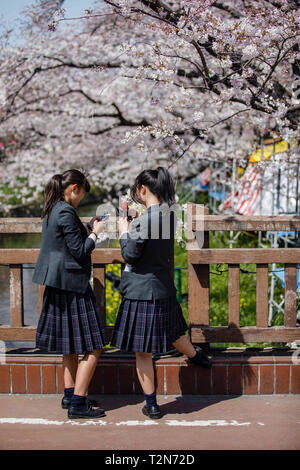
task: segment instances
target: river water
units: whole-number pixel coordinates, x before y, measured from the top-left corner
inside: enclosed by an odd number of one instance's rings
[[[24,303],[24,325],[36,325],[38,321],[38,284],[32,283],[32,279],[34,264],[23,264],[23,281]],[[42,234],[0,234],[0,248],[40,248]],[[9,274],[9,266],[0,265],[0,324],[5,325],[10,323],[10,297]],[[3,344],[0,340],[0,349],[21,348],[35,348],[35,342],[11,342],[7,341]],[[98,204],[91,204],[76,208],[77,214],[81,217],[91,217],[95,215]],[[97,242],[97,247],[112,246],[108,244],[114,242],[109,240],[98,244]]]

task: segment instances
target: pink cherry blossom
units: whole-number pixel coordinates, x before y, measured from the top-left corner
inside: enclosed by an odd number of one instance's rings
[[[28,203],[42,197],[44,185],[52,175],[72,167],[86,167],[91,183],[110,199],[124,193],[141,169],[163,164],[169,168],[174,177],[184,181],[207,165],[207,158],[224,159],[234,156],[246,159],[259,144],[264,129],[298,144],[300,139],[299,98],[297,83],[300,79],[299,20],[297,2],[284,0],[273,2],[264,0],[247,2],[236,0],[222,2],[190,0],[99,0],[90,13],[82,12],[80,19],[71,19],[67,10],[60,12],[63,2],[51,0],[44,2],[38,1],[27,11],[24,44],[17,46],[1,36],[0,82],[5,99],[1,100],[0,136],[15,136],[17,144],[7,148],[0,175],[0,200],[5,211],[13,207],[1,189],[1,183],[9,181],[17,194],[25,187],[23,197]],[[298,146],[290,149],[290,158],[299,158]],[[27,184],[17,179],[21,175],[26,178]]]

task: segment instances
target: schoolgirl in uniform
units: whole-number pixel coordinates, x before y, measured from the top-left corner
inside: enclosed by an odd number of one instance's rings
[[[94,221],[92,234],[88,235],[86,228],[82,223],[75,210],[85,193],[90,190],[90,184],[83,173],[75,169],[71,169],[59,174],[54,175],[46,185],[44,195],[44,204],[41,217],[43,221],[42,226],[42,240],[40,252],[35,268],[32,281],[46,286],[44,292],[42,309],[37,328],[36,337],[36,347],[48,351],[63,354],[64,386],[64,396],[62,400],[62,407],[68,410],[68,418],[94,418],[105,416],[103,409],[91,407],[95,403],[86,399],[88,386],[93,375],[102,349],[108,343],[98,306],[91,286],[89,282],[91,274],[91,253],[94,248],[97,237],[107,222]],[[85,354],[82,359],[78,364],[78,354]]]
[[[144,393],[146,403],[142,410],[143,414],[153,419],[161,418],[162,414],[156,399],[152,353],[164,353],[174,347],[181,352],[187,355],[193,363],[207,367],[211,367],[211,361],[200,349],[196,350],[185,334],[188,327],[183,316],[181,307],[176,298],[176,289],[169,268],[171,246],[174,242],[174,211],[165,209],[175,204],[175,193],[173,181],[167,169],[162,167],[142,171],[136,178],[134,183],[130,190],[131,197],[135,202],[140,203],[146,207],[146,211],[130,223],[124,218],[119,219],[120,244],[122,255],[127,264],[123,272],[119,287],[122,298],[115,324],[111,341],[111,345],[123,350],[135,352],[137,374]],[[168,217],[170,230],[164,231],[162,221],[166,222]]]

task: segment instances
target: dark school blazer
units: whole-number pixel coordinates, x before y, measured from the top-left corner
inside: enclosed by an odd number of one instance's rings
[[[172,295],[176,295],[177,291],[175,287],[173,279],[170,273],[169,262],[177,221],[175,212],[169,209],[166,204],[155,204],[148,207],[145,213],[134,219],[130,226],[129,233],[124,233],[120,236],[119,241],[123,258],[127,263],[131,265],[131,272],[123,270],[119,286],[120,292],[125,298],[132,299],[147,300],[164,298]]]
[[[32,281],[39,284],[46,285],[80,293],[85,293],[91,274],[91,252],[95,247],[95,243],[93,239],[88,237],[87,231],[77,214],[75,208],[68,203],[65,199],[61,199],[53,207],[49,218],[49,214],[43,219],[42,228],[42,241],[39,256],[35,266]]]

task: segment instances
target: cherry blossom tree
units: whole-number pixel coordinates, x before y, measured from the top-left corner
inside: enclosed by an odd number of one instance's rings
[[[0,79],[5,89],[5,100],[1,99],[0,135],[11,135],[16,145],[8,149],[3,162],[1,178],[22,195],[21,202],[37,198],[49,176],[70,167],[86,167],[93,184],[114,197],[124,192],[140,170],[160,164],[168,166],[176,180],[188,178],[200,170],[206,157],[224,159],[235,156],[244,165],[250,153],[259,142],[260,135],[267,131],[278,133],[286,140],[297,142],[291,151],[296,160],[299,154],[300,128],[299,124],[300,96],[295,85],[300,76],[299,25],[299,9],[296,1],[241,1],[184,0],[178,1],[140,0],[99,1],[85,10],[80,19],[70,19],[61,2],[39,0],[27,12],[25,45],[16,49],[7,45],[1,55]],[[8,210],[12,205],[1,192],[2,210]]]

